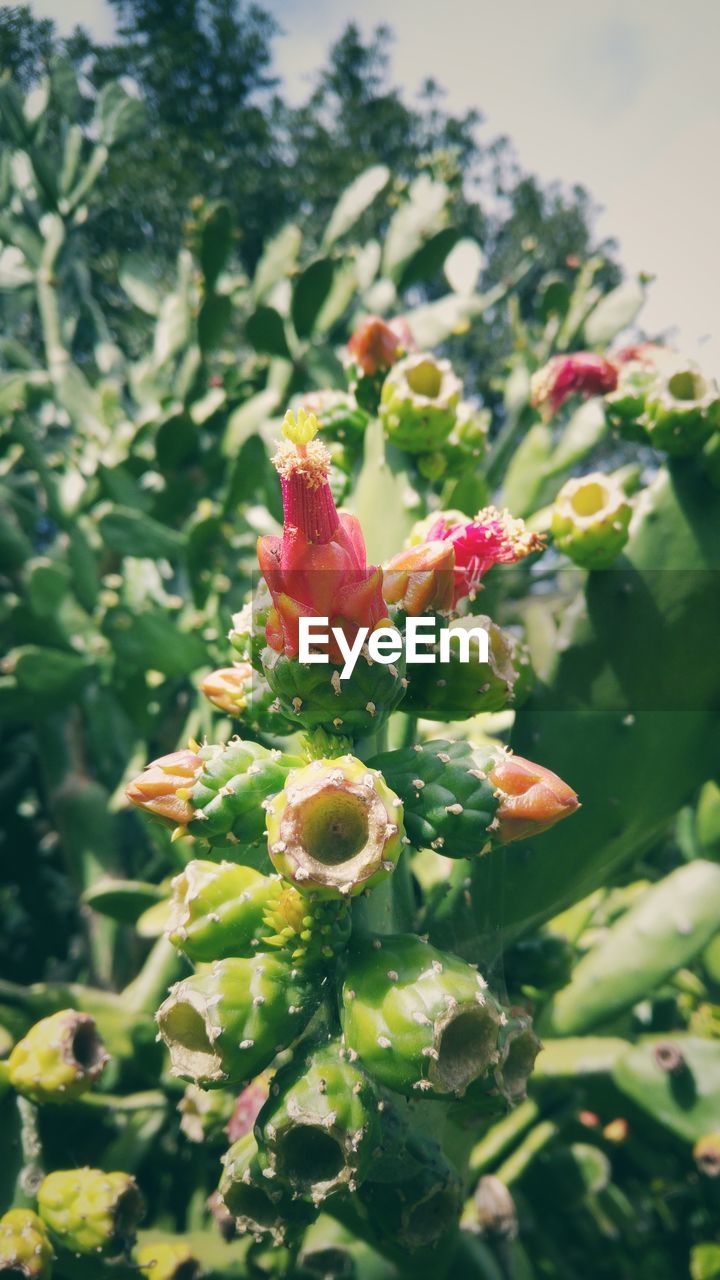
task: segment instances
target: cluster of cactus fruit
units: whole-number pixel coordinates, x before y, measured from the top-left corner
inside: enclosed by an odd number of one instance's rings
[[[432,1248],[457,1225],[462,1205],[460,1178],[432,1137],[415,1134],[406,1108],[414,1100],[472,1097],[492,1110],[521,1098],[539,1045],[526,1010],[505,1008],[475,964],[436,948],[415,929],[409,861],[412,849],[433,849],[450,858],[479,858],[503,844],[552,825],[577,807],[575,792],[554,774],[494,746],[435,740],[377,753],[389,715],[414,690],[415,672],[390,663],[376,672],[368,655],[344,683],[329,642],[321,675],[298,657],[298,621],[303,616],[328,616],[351,642],[361,626],[402,629],[409,615],[442,613],[444,618],[480,586],[480,578],[494,563],[519,559],[543,543],[494,509],[457,524],[441,519],[424,540],[389,561],[385,576],[392,589],[384,597],[382,571],[368,566],[358,520],[336,510],[329,484],[329,460],[314,415],[301,412],[283,423],[286,442],[275,457],[283,488],[283,536],[261,538],[257,552],[269,596],[263,606],[265,645],[247,646],[256,671],[240,680],[267,681],[287,734],[300,725],[305,735],[300,756],[233,737],[222,747],[191,745],[153,763],[127,787],[130,800],[194,839],[197,857],[174,879],[168,939],[199,971],[175,984],[156,1017],[175,1074],[203,1088],[248,1086],[281,1058],[254,1126],[227,1151],[216,1206],[240,1233],[286,1245],[295,1242],[326,1199],[353,1197],[364,1216],[386,1218],[396,1242],[406,1249]],[[491,672],[471,654],[467,672],[459,660],[440,677],[466,718],[498,698]],[[226,708],[232,668],[205,681],[206,691]],[[433,697],[419,680],[412,708],[433,716]],[[406,929],[398,932],[387,904],[406,898]]]
[[[181,1280],[444,1277],[448,1280],[627,1275],[646,1280],[718,1274],[716,1185],[720,1167],[720,792],[717,785],[720,620],[713,593],[720,557],[720,393],[695,364],[656,344],[610,345],[638,312],[643,291],[630,282],[602,297],[594,261],[579,267],[573,288],[550,278],[534,319],[520,321],[499,413],[469,401],[444,345],[513,286],[483,296],[462,286],[391,319],[363,313],[402,310],[406,287],[449,242],[438,182],[425,177],[399,197],[384,251],[348,244],[348,233],[391,176],[376,166],[343,196],[317,258],[298,268],[301,231],[289,227],[269,246],[251,282],[231,273],[228,210],[198,203],[175,290],[163,300],[144,264],[128,263],[121,284],[154,325],[146,359],[126,360],[84,285],[82,235],[103,156],[137,128],[139,104],[110,84],[88,130],[63,122],[64,170],[54,186],[42,112],[0,85],[0,129],[22,162],[0,166],[4,276],[35,302],[47,369],[3,343],[1,512],[0,567],[9,584],[0,702],[11,729],[0,749],[20,799],[9,840],[27,852],[29,894],[46,894],[47,864],[61,845],[84,907],[77,953],[0,989],[0,1277]],[[82,306],[95,354],[75,364],[72,332],[61,318]],[[328,618],[328,638],[301,660],[301,620]],[[428,664],[405,661],[406,640],[415,622],[426,625]],[[232,616],[232,662],[219,638]],[[207,699],[189,706],[189,677]]]

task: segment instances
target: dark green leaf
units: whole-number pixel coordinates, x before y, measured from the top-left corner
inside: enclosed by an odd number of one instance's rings
[[[328,295],[332,284],[335,266],[334,262],[328,258],[321,258],[310,264],[296,280],[292,295],[291,314],[293,323],[297,336],[302,339],[309,337],[312,332],[315,322]]]
[[[290,358],[290,353],[287,343],[283,319],[275,309],[269,306],[262,305],[258,307],[248,319],[246,326],[246,338],[258,353]]]
[[[119,554],[140,557],[160,558],[165,557],[173,558],[181,554],[185,546],[185,539],[183,535],[139,511],[131,508],[116,506],[102,516],[98,522],[100,534],[105,545]]]

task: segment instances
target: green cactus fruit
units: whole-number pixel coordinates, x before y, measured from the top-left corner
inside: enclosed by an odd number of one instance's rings
[[[517,673],[513,664],[513,647],[501,629],[486,616],[476,615],[453,620],[449,628],[449,661],[441,661],[439,630],[435,640],[421,651],[435,657],[435,661],[427,664],[413,664],[403,705],[404,710],[426,719],[447,721],[466,720],[480,713],[501,710],[512,700],[517,679]],[[481,661],[480,637],[474,634],[479,628],[488,636],[488,661]]]
[[[616,559],[627,542],[632,506],[618,481],[612,477],[596,472],[583,477],[569,480],[561,489],[555,502],[551,525],[555,546],[581,567],[592,569],[607,567]]]
[[[0,1275],[12,1280],[51,1280],[53,1252],[42,1219],[30,1209],[10,1209],[0,1219]]]
[[[605,399],[610,423],[627,439],[649,443],[672,456],[687,456],[699,452],[711,435],[720,428],[720,390],[715,380],[707,377],[690,361],[683,360],[670,351],[649,366],[633,361],[620,369],[617,390]]]
[[[720,390],[714,379],[707,378],[688,361],[665,377],[658,378],[649,388],[646,397],[646,428],[651,444],[673,456],[685,456],[699,452],[707,440],[720,426]]]
[[[473,1081],[491,1072],[499,1062],[499,1031],[505,1017],[476,969],[455,956],[441,952],[411,934],[359,939],[351,953],[342,993],[343,1006],[342,1021],[346,1044],[379,1083],[409,1097],[423,1092],[436,1097],[461,1096]]]
[[[330,759],[318,759],[289,774],[282,792],[266,803],[266,819],[270,857],[277,870],[301,889],[328,897],[351,897],[375,885],[393,871],[401,852],[404,832],[402,802],[389,788],[377,770],[372,770],[351,755]]]
[[[372,1226],[381,1241],[411,1252],[422,1250],[424,1260],[429,1250],[438,1248],[457,1226],[462,1208],[462,1183],[456,1170],[445,1156],[438,1144],[417,1134],[414,1138],[412,1152],[415,1167],[409,1176],[400,1181],[388,1184],[366,1181],[360,1189],[359,1197],[368,1214]]]
[[[403,655],[389,665],[370,661],[361,653],[350,678],[341,681],[341,668],[330,663],[302,664],[298,660],[268,646],[262,652],[263,672],[282,713],[293,726],[308,730],[323,729],[330,733],[352,736],[376,733],[405,696],[407,685]]]
[[[82,1168],[52,1172],[46,1177],[38,1189],[38,1209],[45,1226],[56,1241],[71,1252],[83,1254],[120,1252],[131,1244],[144,1211],[143,1201],[134,1178],[124,1172],[106,1173],[99,1169]]]
[[[159,1240],[139,1245],[134,1252],[134,1260],[139,1269],[140,1275],[149,1280],[200,1280],[203,1274],[201,1263],[195,1256],[190,1245],[181,1240],[169,1241]]]
[[[65,1009],[41,1020],[14,1047],[8,1061],[8,1077],[11,1084],[17,1091],[37,1103],[69,1101],[88,1091],[101,1075],[109,1058],[92,1016],[72,1009]]]
[[[489,847],[492,839],[492,825],[498,805],[496,788],[487,776],[495,760],[504,757],[502,746],[474,749],[464,740],[451,741],[438,739],[410,748],[384,753],[371,759],[370,766],[381,771],[387,783],[400,797],[404,805],[405,826],[412,844],[417,848],[431,848],[451,858],[473,857]]]
[[[182,873],[173,879],[173,895],[167,934],[174,946],[194,962],[210,962],[232,956],[248,956],[258,950],[265,914],[281,892],[281,881],[265,876],[251,868],[227,862],[218,863],[197,859],[189,862]]]
[[[304,1201],[293,1198],[277,1180],[266,1176],[267,1166],[263,1168],[258,1156],[258,1147],[254,1134],[245,1135],[232,1144],[223,1157],[223,1172],[219,1186],[220,1199],[233,1221],[236,1232],[241,1235],[251,1234],[257,1240],[269,1240],[276,1246],[280,1246],[310,1223],[315,1215],[314,1209]]]
[[[169,1049],[173,1074],[189,1080],[205,1088],[247,1082],[269,1065],[280,1050],[290,1045],[302,1031],[317,1007],[321,994],[286,957],[270,953],[260,953],[252,958],[234,958],[218,961],[209,968],[176,984],[157,1012],[160,1036]]]
[[[619,367],[617,388],[605,397],[604,401],[607,416],[610,423],[625,439],[635,443],[647,442],[647,433],[644,425],[645,419],[646,396],[657,376],[656,369],[645,364],[633,361]]]
[[[194,783],[188,790],[187,797],[195,812],[194,818],[188,825],[189,832],[213,845],[258,844],[264,838],[264,816],[263,801],[281,789],[290,769],[299,763],[298,759],[264,747],[257,743],[233,738],[225,746],[205,746],[198,752],[203,763]]]
[[[328,1196],[344,1188],[355,1191],[368,1172],[380,1137],[379,1098],[374,1084],[361,1067],[349,1060],[348,1053],[338,1039],[327,1043],[309,1046],[278,1072],[271,1086],[270,1096],[258,1117],[255,1131],[266,1176],[319,1204]]]
[[[439,448],[447,438],[455,425],[462,394],[462,385],[448,360],[438,359],[428,353],[413,353],[396,363],[383,383],[379,409],[379,415],[388,439],[401,448],[413,453],[429,453]]]

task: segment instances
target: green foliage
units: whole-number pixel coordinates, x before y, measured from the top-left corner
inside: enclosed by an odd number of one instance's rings
[[[42,1172],[82,1169],[102,1245],[112,1230],[100,1169],[141,1184],[153,1239],[184,1240],[209,1276],[311,1276],[310,1257],[358,1276],[500,1276],[588,1276],[714,1274],[714,1188],[692,1145],[716,1132],[720,1073],[718,918],[718,516],[711,415],[692,438],[693,456],[663,459],[662,438],[611,440],[600,398],[541,419],[531,402],[531,376],[552,357],[582,346],[602,352],[637,317],[645,282],[621,281],[608,252],[594,252],[586,196],[541,190],[494,148],[499,214],[483,215],[464,182],[484,159],[470,119],[444,116],[432,85],[415,110],[387,82],[387,35],[345,31],[306,104],[291,109],[272,96],[269,16],[218,0],[175,6],[118,0],[119,37],[96,49],[80,31],[60,49],[51,26],[15,6],[0,19],[0,48],[12,76],[0,84],[0,575],[3,842],[0,1049],[5,1058],[39,1020],[70,1009],[95,1020],[112,1058],[98,1087],[61,1107],[16,1097],[0,1062],[3,1166],[1,1210],[33,1203]],[[359,515],[373,563],[397,552],[416,521],[450,506],[469,517],[493,499],[547,531],[561,486],[592,468],[612,472],[634,508],[627,545],[613,568],[580,573],[556,549],[534,568],[493,569],[463,609],[462,628],[491,617],[514,664],[526,638],[539,683],[509,708],[505,677],[489,691],[456,680],[415,697],[402,669],[361,662],[347,685],[264,644],[269,602],[257,593],[253,619],[241,612],[256,588],[256,538],[276,531],[282,512],[270,457],[288,401],[316,410],[333,460],[333,494]],[[265,807],[299,765],[353,752],[379,770],[404,803],[408,845],[371,894],[330,909],[268,874]],[[418,438],[413,404],[398,438],[375,415],[386,370],[365,375],[347,354],[347,340],[364,314],[402,315],[416,344],[441,349],[491,423],[486,454],[458,410]],[[578,790],[584,808],[568,823],[502,851],[494,834],[504,794],[486,775],[510,743]],[[192,1146],[178,1122],[179,1075],[217,1086],[232,1143],[221,1188],[228,1216],[278,1245],[220,1242],[204,1205],[221,1176],[213,1144]],[[173,797],[184,817],[153,825],[128,810],[123,790],[148,760],[181,752],[202,763]],[[183,899],[189,921],[167,914],[172,880],[198,851],[233,887]],[[54,1224],[59,1277],[132,1275],[129,1262],[72,1258],[61,1237],[94,1248],[85,1225]],[[336,1166],[308,1172],[298,1200],[274,1189],[298,1115],[312,1134],[299,1165],[335,1151]],[[480,1194],[456,1221],[480,1174],[513,1189],[521,1234],[479,1215]],[[198,685],[227,658],[230,622],[246,702],[198,704]],[[456,1018],[459,992],[471,1045],[460,1066],[439,1058],[443,1031]],[[254,1140],[252,1102],[236,1085],[281,1065]],[[530,1014],[547,1036],[525,1102],[502,1114],[521,1094],[537,1048]],[[53,1213],[76,1214],[69,1170]],[[156,1043],[153,1014],[162,1003],[160,1027],[173,1058]],[[452,723],[416,725],[417,712]]]

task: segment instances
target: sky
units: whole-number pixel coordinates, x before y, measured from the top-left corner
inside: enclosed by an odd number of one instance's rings
[[[675,343],[720,375],[720,250],[718,243],[720,199],[720,77],[716,68],[720,51],[720,2],[714,0],[498,0],[374,0],[265,0],[264,7],[274,14],[284,33],[275,41],[276,67],[293,99],[303,99],[330,44],[351,18],[368,34],[377,23],[388,22],[394,30],[393,77],[411,96],[430,75],[445,87],[447,108],[459,111],[475,106],[484,114],[483,136],[510,135],[522,166],[544,179],[584,184],[602,209],[597,225],[598,234],[615,236],[626,271],[656,276],[641,320],[649,332],[676,330]],[[33,0],[34,12],[54,17],[63,32],[79,21],[103,37],[112,32],[112,16],[106,0]]]

